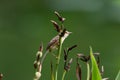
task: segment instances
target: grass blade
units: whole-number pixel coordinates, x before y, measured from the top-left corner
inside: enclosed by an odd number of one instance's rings
[[[117,76],[115,80],[120,80],[120,70],[119,73],[118,72]]]
[[[92,48],[90,46],[90,53],[92,64],[92,80],[102,80],[100,72],[95,58],[92,51]]]

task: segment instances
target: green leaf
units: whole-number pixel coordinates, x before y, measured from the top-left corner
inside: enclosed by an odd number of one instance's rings
[[[90,46],[90,55],[92,63],[92,80],[102,80],[101,74],[100,73],[97,63],[92,51],[92,48]]]
[[[118,72],[117,76],[115,80],[120,80],[120,70],[119,73]]]

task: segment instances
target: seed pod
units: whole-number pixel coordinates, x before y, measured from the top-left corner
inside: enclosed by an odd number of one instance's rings
[[[42,52],[40,51],[38,51],[36,55],[36,57],[40,58],[41,56],[42,58]]]
[[[56,11],[54,12],[58,18],[59,21],[64,22],[65,20],[65,18],[61,17],[59,13]]]
[[[78,58],[81,58],[79,59],[85,62],[88,62],[90,60],[90,56],[86,56],[83,54],[77,54]]]
[[[43,43],[41,43],[40,46],[39,51],[41,51],[42,53],[43,49]]]
[[[52,20],[51,21],[53,24],[57,32],[61,32],[61,29],[57,22],[56,22]]]

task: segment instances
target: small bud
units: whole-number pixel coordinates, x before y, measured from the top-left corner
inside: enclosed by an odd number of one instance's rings
[[[38,51],[36,55],[36,57],[39,57],[37,56],[42,57],[42,52],[40,51]]]
[[[42,64],[39,64],[39,68],[38,71],[41,72],[42,68]]]
[[[34,67],[36,70],[37,66],[37,61],[34,61]]]
[[[3,75],[4,74],[0,73],[0,80],[2,80]]]
[[[36,61],[39,62],[41,57],[42,57],[42,52],[40,51],[39,50],[36,54]]]
[[[37,65],[39,66],[40,65],[40,61],[36,63],[38,64]]]
[[[41,43],[40,46],[39,51],[41,51],[42,53],[43,49],[43,43]]]
[[[104,66],[102,66],[101,69],[101,73],[103,76],[104,70]]]
[[[35,74],[35,78],[38,79],[41,77],[41,73],[40,72],[36,72]]]

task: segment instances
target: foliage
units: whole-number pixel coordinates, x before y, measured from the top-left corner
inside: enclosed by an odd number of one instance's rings
[[[101,75],[99,70],[98,67],[97,63],[93,54],[92,49],[90,46],[90,53],[92,64],[92,80],[101,80]]]
[[[55,15],[57,16],[59,21],[60,21],[61,24],[58,24],[56,21],[52,20],[51,21],[53,25],[55,28],[55,30],[59,33],[56,36],[51,39],[46,48],[46,50],[44,54],[43,53],[43,45],[41,44],[40,48],[36,55],[36,59],[34,63],[34,67],[36,71],[35,74],[34,80],[38,80],[41,78],[42,72],[41,74],[43,64],[46,57],[48,53],[50,53],[54,51],[55,50],[57,50],[57,53],[55,54],[53,54],[56,59],[55,63],[52,63],[51,61],[51,80],[58,80],[59,68],[61,66],[60,63],[61,59],[62,47],[64,40],[72,33],[70,32],[65,29],[63,24],[65,20],[66,19],[62,17],[59,13],[55,11]],[[86,80],[108,80],[108,78],[104,78],[102,77],[104,72],[104,67],[102,66],[100,70],[100,54],[98,53],[93,53],[92,48],[91,46],[90,48],[90,54],[87,56],[83,54],[79,53],[77,55],[76,60],[77,58],[76,65],[76,74],[77,80],[82,80],[82,71],[81,66],[79,62],[79,60],[85,63],[87,67],[87,75]],[[77,45],[74,45],[66,49],[64,49],[64,63],[63,61],[64,65],[63,73],[61,79],[61,80],[65,80],[65,77],[67,73],[68,73],[71,68],[71,65],[73,61],[73,58],[69,58],[69,55],[70,51],[77,47]],[[116,79],[117,80],[119,80],[120,76],[120,71]],[[56,64],[54,68],[53,64]],[[91,66],[90,68],[90,64],[91,62]]]

